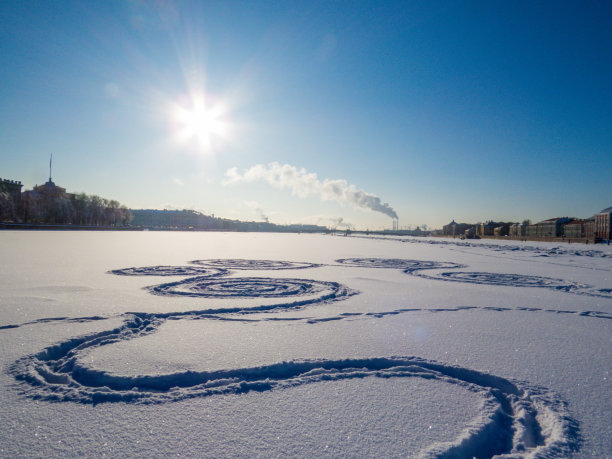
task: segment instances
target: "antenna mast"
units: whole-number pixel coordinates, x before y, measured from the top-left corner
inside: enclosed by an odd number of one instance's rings
[[[49,182],[52,182],[52,152],[50,155],[50,169]]]

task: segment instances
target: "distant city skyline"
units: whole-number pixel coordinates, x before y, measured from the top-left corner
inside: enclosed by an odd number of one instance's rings
[[[396,215],[401,226],[440,228],[451,221],[536,221],[563,216],[586,218],[611,205],[612,156],[612,63],[611,34],[612,4],[593,2],[434,3],[408,2],[198,2],[69,2],[31,4],[9,1],[0,3],[0,84],[0,177],[22,181],[25,190],[48,181],[49,155],[53,153],[53,181],[66,189],[115,199],[131,208],[192,209],[226,218],[287,224],[351,225],[359,229],[391,228]]]

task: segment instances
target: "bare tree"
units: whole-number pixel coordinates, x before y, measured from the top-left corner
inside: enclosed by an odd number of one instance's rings
[[[16,213],[15,208],[14,201],[11,195],[7,192],[0,192],[0,221],[4,222],[16,220]]]

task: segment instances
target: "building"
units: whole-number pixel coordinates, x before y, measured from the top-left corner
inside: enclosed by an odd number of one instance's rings
[[[584,226],[583,224],[584,232],[584,237],[592,240],[593,239],[595,238],[595,220],[594,218],[590,218],[585,220],[584,221]]]
[[[21,197],[21,189],[23,186],[21,182],[19,181],[4,179],[0,179],[0,192],[9,194],[14,201],[17,206],[19,202]]]
[[[525,223],[515,223],[509,226],[509,236],[518,238],[523,237],[526,235],[526,228],[529,226]]]
[[[568,239],[581,239],[583,238],[592,240],[594,237],[594,219],[593,218],[589,219],[574,219],[564,226],[564,237]]]
[[[539,228],[535,225],[528,225],[525,229],[525,236],[530,238],[534,238],[538,237],[537,231],[538,229]]]
[[[442,231],[443,235],[448,235],[453,236],[455,235],[456,223],[453,219],[449,224],[443,226]]]
[[[494,228],[494,236],[499,237],[504,236],[508,236],[509,234],[509,230],[510,224],[506,223],[499,225]]]
[[[464,235],[466,230],[469,229],[472,225],[465,223],[457,223],[453,220],[448,224],[443,226],[443,234],[447,236],[459,236]]]
[[[582,238],[584,234],[584,220],[578,219],[574,219],[564,226],[564,236],[569,239],[575,239]]]
[[[34,185],[33,191],[38,192],[41,196],[50,197],[61,197],[66,195],[66,189],[55,185],[55,184],[50,177],[49,181],[42,185]]]
[[[20,181],[9,180],[5,179],[0,179],[0,192],[8,194],[12,199],[15,206],[18,207],[21,197],[21,189],[23,185]]]
[[[21,193],[22,183],[19,181],[4,179],[0,179],[0,221],[15,221],[17,218],[17,214],[21,201]]]
[[[563,230],[565,225],[570,222],[570,218],[565,217],[553,218],[539,222],[533,225],[529,225],[526,230],[526,236],[534,238],[563,237],[564,233]]]
[[[603,210],[599,213],[594,216],[594,235],[596,239],[603,239],[608,240],[612,239],[612,206]]]
[[[529,220],[525,220],[521,223],[507,223],[490,221],[473,225],[452,221],[443,227],[442,234],[448,236],[459,236],[467,238],[494,237],[501,237],[508,236],[514,238],[545,239],[561,238],[570,239],[585,239],[589,241],[600,240],[612,240],[612,206],[603,210],[591,218],[583,219],[564,217],[552,218],[531,225]]]
[[[488,223],[478,223],[475,227],[475,231],[477,236],[504,236],[508,235],[509,229],[509,223],[498,222],[490,221],[486,222]]]
[[[66,193],[66,189],[58,186],[49,178],[48,182],[41,185],[34,186],[33,190],[27,191],[22,194],[21,214],[25,223],[40,223],[44,222],[53,223],[64,223],[70,221],[73,216],[74,212],[70,199],[71,195]]]
[[[465,239],[480,239],[480,237],[477,233],[477,225],[475,225],[465,230],[464,235]]]

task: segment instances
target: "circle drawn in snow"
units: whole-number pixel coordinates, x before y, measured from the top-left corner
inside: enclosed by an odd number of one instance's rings
[[[69,340],[18,360],[8,370],[19,382],[25,395],[37,400],[91,404],[117,402],[132,404],[156,404],[186,400],[198,397],[222,396],[287,389],[305,384],[352,379],[362,380],[367,377],[387,378],[416,377],[457,385],[482,396],[483,400],[480,415],[470,422],[455,441],[436,444],[423,453],[425,457],[488,457],[499,454],[512,454],[520,456],[563,457],[578,449],[580,442],[577,422],[570,417],[565,402],[548,389],[469,369],[414,357],[399,357],[328,360],[296,360],[255,367],[210,371],[186,371],[164,374],[125,376],[88,368],[79,355],[90,349],[114,343],[118,340],[129,340],[152,333],[164,322],[162,318],[134,316],[118,328]]]
[[[578,283],[565,280],[545,277],[515,274],[494,273],[482,272],[443,272],[436,275],[421,273],[415,273],[414,275],[430,279],[479,284],[488,285],[504,286],[523,287],[539,287],[571,292],[587,288],[588,286]]]
[[[148,267],[135,267],[112,270],[107,273],[126,276],[191,276],[208,277],[219,276],[227,274],[227,270],[221,269],[193,266],[152,266]]]
[[[445,269],[466,267],[463,265],[451,262],[443,262],[423,260],[401,259],[392,258],[388,259],[384,258],[345,258],[336,260],[336,262],[346,266],[373,268],[382,268],[401,269],[410,272],[418,270],[435,269]]]
[[[239,270],[271,270],[294,269],[301,269],[312,268],[321,266],[320,264],[301,262],[282,261],[272,260],[233,259],[206,259],[204,260],[194,260],[189,263],[208,267]]]
[[[302,279],[280,278],[247,277],[241,278],[216,278],[196,277],[170,283],[162,284],[157,286],[147,287],[151,293],[159,295],[182,296],[209,298],[276,298],[314,296],[319,297],[316,301],[346,296],[351,290],[336,282]]]

